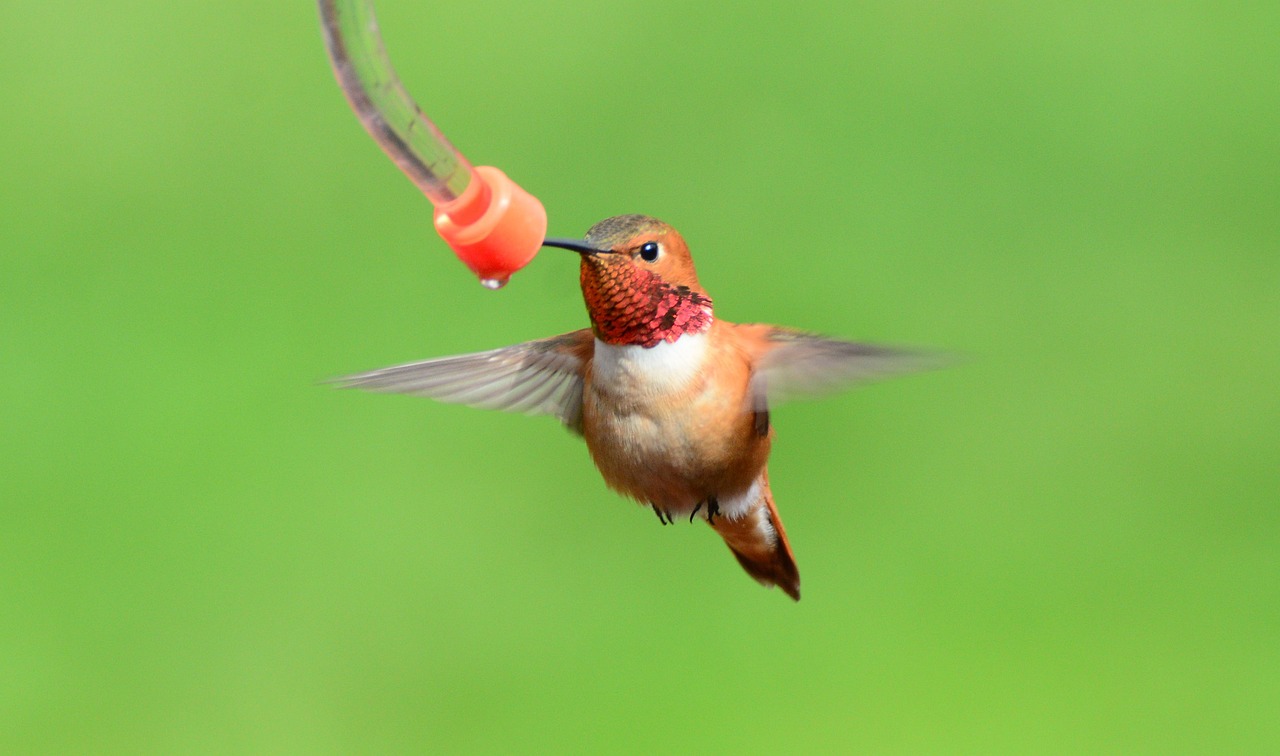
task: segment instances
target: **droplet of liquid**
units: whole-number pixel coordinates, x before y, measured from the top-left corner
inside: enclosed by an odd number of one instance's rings
[[[510,278],[488,278],[486,279],[481,279],[480,282],[485,288],[492,290],[497,290],[503,288],[508,282]]]

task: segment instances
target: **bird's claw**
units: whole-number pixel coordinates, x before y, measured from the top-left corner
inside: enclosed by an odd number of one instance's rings
[[[709,524],[714,525],[714,519],[716,515],[720,514],[720,510],[717,498],[711,495],[706,501],[708,507],[707,520]]]
[[[692,511],[689,518],[689,522],[692,523],[694,518],[697,513],[701,508],[703,506],[703,502],[699,501],[696,505]]]

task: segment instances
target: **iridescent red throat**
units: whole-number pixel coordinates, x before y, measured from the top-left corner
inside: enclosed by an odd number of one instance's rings
[[[652,347],[664,341],[674,341],[683,334],[701,332],[710,327],[712,320],[712,298],[684,286],[671,285],[652,272],[628,266],[595,267],[587,263],[582,266],[581,280],[584,297],[596,336],[607,343]]]

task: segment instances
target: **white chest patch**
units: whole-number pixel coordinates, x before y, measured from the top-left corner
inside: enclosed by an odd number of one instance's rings
[[[598,382],[611,386],[625,387],[629,390],[652,394],[661,394],[682,389],[702,368],[708,352],[707,333],[683,334],[674,342],[662,342],[649,348],[633,345],[610,345],[596,338],[593,367]]]

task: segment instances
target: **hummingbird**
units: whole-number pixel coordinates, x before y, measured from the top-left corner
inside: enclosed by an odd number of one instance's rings
[[[767,462],[775,436],[769,413],[780,402],[927,366],[923,355],[895,348],[844,341],[773,325],[732,323],[715,316],[712,299],[700,284],[688,246],[675,228],[653,217],[635,214],[611,217],[593,225],[582,239],[547,238],[542,245],[577,252],[581,287],[591,327],[498,349],[395,366],[337,379],[339,387],[422,396],[481,408],[555,416],[584,442],[607,486],[651,509],[664,525],[686,518],[704,520],[720,535],[745,572],[765,586],[776,586],[798,602],[801,578],[768,481]]]

